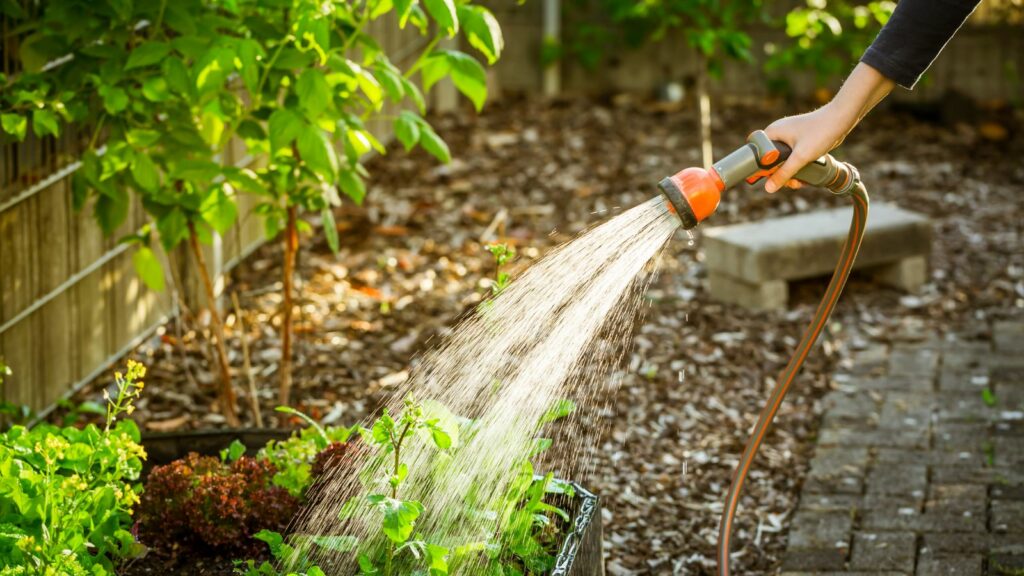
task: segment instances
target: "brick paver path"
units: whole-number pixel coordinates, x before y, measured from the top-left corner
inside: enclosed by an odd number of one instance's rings
[[[808,574],[954,576],[1007,575],[1024,576],[1024,322],[998,322],[993,328],[991,341],[975,341],[955,336],[871,347],[856,354],[853,367],[836,376],[837,389],[825,396],[825,411],[816,449],[791,528],[782,570],[784,576]]]

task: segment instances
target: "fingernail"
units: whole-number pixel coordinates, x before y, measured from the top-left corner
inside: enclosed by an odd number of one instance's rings
[[[766,182],[765,187],[766,192],[771,193],[773,193],[777,191],[778,187],[774,182],[770,180]]]

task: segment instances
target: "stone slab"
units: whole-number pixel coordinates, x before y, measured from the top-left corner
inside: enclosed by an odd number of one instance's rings
[[[752,283],[774,280],[792,280],[820,276],[833,271],[849,231],[851,208],[843,207],[708,229],[703,232],[707,269]],[[888,204],[880,203],[871,206],[864,241],[855,264],[855,268],[867,268],[916,256],[930,256],[933,226],[925,216]]]

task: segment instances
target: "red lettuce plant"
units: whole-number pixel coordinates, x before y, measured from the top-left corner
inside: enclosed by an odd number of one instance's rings
[[[242,456],[230,463],[218,458],[191,453],[187,457],[154,469],[148,477],[138,511],[139,534],[143,543],[159,549],[174,550],[176,544],[187,543],[219,550],[246,550],[254,546],[253,536],[262,530],[283,530],[297,510],[299,503],[286,489],[272,485],[276,467],[268,461]]]

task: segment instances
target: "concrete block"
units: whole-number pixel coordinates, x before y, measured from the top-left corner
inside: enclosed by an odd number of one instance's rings
[[[706,229],[704,233],[705,255],[710,277],[730,288],[722,279],[726,278],[742,283],[739,298],[727,289],[720,296],[714,289],[711,294],[723,301],[762,308],[785,306],[784,292],[777,282],[824,276],[833,271],[849,232],[850,208],[838,208],[761,221]],[[869,269],[881,281],[904,289],[915,290],[927,280],[927,261],[931,251],[932,229],[930,221],[923,216],[888,204],[879,204],[871,208],[864,241],[854,268]],[[771,282],[772,299],[750,287]]]
[[[871,276],[879,283],[915,294],[928,279],[928,265],[926,256],[920,255],[899,260],[893,263],[875,268],[870,271]]]
[[[747,223],[706,229],[704,239],[708,268],[750,282],[783,279],[790,280],[814,277],[829,273],[834,269],[849,230],[851,208],[845,207]],[[929,256],[931,249],[932,225],[926,217],[888,204],[878,204],[871,207],[865,237],[855,265],[860,268],[882,265],[917,256]]]
[[[788,284],[782,280],[753,283],[710,270],[708,278],[708,289],[713,298],[722,302],[740,305],[750,309],[759,310],[765,310],[785,308],[788,302]]]
[[[916,551],[916,539],[913,533],[905,532],[901,533],[861,533],[855,534],[852,558],[850,568],[854,570],[875,571],[891,570],[908,574],[912,574],[914,570]]]

